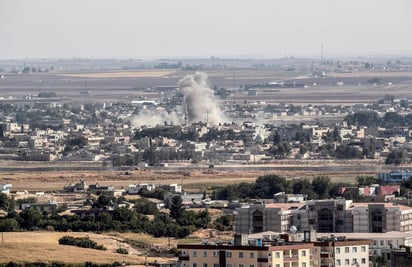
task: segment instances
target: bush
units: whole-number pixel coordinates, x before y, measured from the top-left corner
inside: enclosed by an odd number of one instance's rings
[[[90,237],[77,237],[67,236],[63,236],[63,237],[59,239],[59,244],[64,245],[79,246],[77,247],[90,248],[100,250],[106,250],[106,248],[102,245],[97,245],[97,243],[89,238]]]
[[[129,254],[128,250],[124,248],[118,248],[116,251],[117,253],[122,254]]]

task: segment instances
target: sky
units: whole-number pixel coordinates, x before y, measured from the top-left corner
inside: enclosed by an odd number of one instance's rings
[[[170,58],[222,57],[231,58],[275,58],[287,56],[299,56],[320,57],[322,43],[325,58],[335,56],[400,55],[412,55],[412,0],[230,0],[54,0],[0,0],[0,59],[23,58],[138,58],[147,59]]]

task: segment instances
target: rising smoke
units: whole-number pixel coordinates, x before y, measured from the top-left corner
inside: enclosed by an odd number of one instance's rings
[[[131,125],[135,128],[139,128],[143,126],[154,127],[158,125],[164,125],[165,123],[169,124],[178,125],[183,123],[183,119],[179,118],[182,116],[178,116],[177,112],[155,111],[146,110],[142,110],[140,111],[139,111],[138,115],[132,116],[130,119]]]
[[[222,122],[226,121],[225,117],[223,113],[217,104],[217,102],[214,96],[214,93],[212,89],[208,87],[207,81],[207,77],[206,73],[196,72],[195,74],[189,75],[184,76],[179,82],[179,87],[184,96],[184,102],[187,113],[189,123],[202,121],[203,122],[207,122],[212,125],[215,125]]]
[[[197,72],[194,74],[184,76],[179,82],[179,86],[184,98],[184,107],[179,106],[172,112],[168,112],[165,110],[140,110],[138,115],[132,116],[130,120],[133,127],[138,128],[142,126],[146,126],[153,127],[157,125],[164,125],[165,122],[169,124],[178,125],[183,125],[185,122],[185,114],[187,111],[187,119],[189,123],[202,121],[214,125],[227,121],[223,113],[219,107],[214,96],[214,91],[208,87],[207,80],[207,76],[205,73]]]

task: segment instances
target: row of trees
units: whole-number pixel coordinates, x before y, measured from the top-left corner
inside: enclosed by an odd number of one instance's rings
[[[388,112],[381,118],[379,118],[378,113],[374,111],[360,111],[350,115],[346,116],[344,120],[350,125],[355,125],[371,127],[380,127],[391,128],[399,126],[405,126],[412,127],[412,114],[408,114],[404,116],[401,115],[396,112]]]
[[[0,220],[0,231],[34,230],[38,229],[64,231],[115,231],[124,232],[128,231],[137,232],[144,232],[156,236],[185,237],[197,229],[206,228],[215,228],[226,229],[231,226],[231,221],[227,218],[220,220],[215,224],[211,224],[211,218],[207,209],[198,212],[186,210],[183,208],[181,196],[176,196],[172,198],[170,206],[170,214],[158,211],[155,204],[147,200],[136,200],[136,209],[118,208],[111,210],[104,210],[104,207],[114,203],[119,200],[103,195],[92,203],[93,207],[101,210],[93,216],[86,216],[82,217],[75,215],[65,215],[42,213],[33,208],[27,209],[19,213],[14,212],[13,201],[4,194],[0,194],[0,208],[8,211],[8,216]],[[154,215],[154,219],[150,220],[145,214],[150,214]]]
[[[223,187],[215,188],[213,192],[213,196],[215,199],[228,200],[241,200],[254,198],[269,199],[273,198],[273,194],[281,192],[297,194],[307,194],[309,199],[323,199],[332,197],[341,196],[339,192],[338,188],[342,186],[354,186],[349,184],[340,182],[336,183],[332,183],[329,177],[321,176],[316,177],[311,181],[307,179],[287,180],[286,178],[275,175],[265,175],[257,178],[256,182],[252,184],[248,183],[242,183],[230,185]],[[374,177],[357,177],[357,185],[369,185],[372,183],[376,182]],[[346,196],[344,193],[343,197],[351,199],[355,196],[347,194]]]

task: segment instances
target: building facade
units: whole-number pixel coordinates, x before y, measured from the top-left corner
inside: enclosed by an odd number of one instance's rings
[[[179,259],[180,267],[308,267],[313,266],[313,243],[285,243],[283,244],[276,244],[261,246],[256,246],[250,245],[244,246],[218,245],[178,245],[177,247],[181,252]]]
[[[365,233],[383,233],[391,231],[398,231],[405,232],[412,231],[412,208],[407,206],[390,203],[354,203],[350,200],[340,199],[334,199],[332,200],[312,200],[301,203],[282,203],[256,204],[243,207],[236,209],[235,218],[235,229],[236,233],[250,234],[267,231],[271,231],[283,233],[288,232],[291,228],[296,228],[297,232],[312,229],[322,233],[348,233],[352,232]]]
[[[369,240],[348,240],[344,237],[332,237],[326,238],[315,243],[315,262],[314,266],[329,267],[342,266],[346,266],[369,267],[369,244],[372,242]]]

